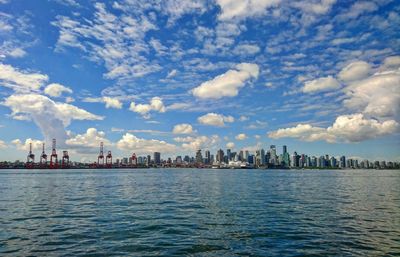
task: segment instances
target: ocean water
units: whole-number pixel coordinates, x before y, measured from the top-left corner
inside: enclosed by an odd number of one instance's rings
[[[175,169],[153,169],[115,170],[53,170],[49,171],[25,170],[0,170],[0,256],[209,256],[400,256],[400,171],[381,170],[309,171]]]

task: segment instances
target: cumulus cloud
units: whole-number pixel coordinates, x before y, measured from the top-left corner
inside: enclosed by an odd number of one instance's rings
[[[12,112],[11,116],[16,119],[22,116],[26,119],[32,119],[40,129],[45,137],[47,142],[50,142],[53,137],[61,140],[60,142],[65,142],[66,136],[65,127],[69,125],[72,120],[101,120],[104,118],[72,105],[64,103],[56,102],[43,95],[35,94],[15,94],[6,98],[2,104],[10,108]]]
[[[207,148],[209,149],[215,146],[220,140],[219,136],[217,135],[213,135],[209,136],[204,136],[190,137],[192,136],[184,137],[177,137],[173,139],[178,143],[182,143],[182,148],[188,150],[195,151],[201,149]]]
[[[160,112],[162,113],[166,111],[166,109],[161,98],[159,97],[153,97],[150,101],[150,103],[148,104],[137,104],[133,102],[131,102],[129,109],[130,111],[135,112],[140,114],[145,118],[150,118],[149,112],[153,111]]]
[[[94,148],[98,149],[100,145],[101,141],[102,142],[106,145],[111,145],[110,141],[109,140],[105,138],[105,134],[103,131],[99,131],[95,128],[88,128],[86,132],[82,134],[78,134],[70,137],[70,138],[66,140],[66,144],[70,146],[81,148]]]
[[[341,70],[338,76],[339,79],[345,82],[349,82],[362,79],[367,77],[371,71],[371,67],[370,66],[367,62],[363,61],[357,61],[349,64]]]
[[[214,126],[221,127],[225,126],[225,122],[230,123],[234,122],[234,118],[231,116],[225,116],[220,114],[214,113],[208,113],[202,116],[201,116],[197,119],[199,123],[203,124],[204,125]]]
[[[194,132],[192,125],[184,123],[182,124],[178,124],[174,126],[173,131],[174,134],[190,134]]]
[[[219,14],[218,19],[223,21],[235,19],[240,20],[248,17],[252,17],[262,15],[266,13],[266,9],[275,6],[281,2],[281,0],[265,0],[249,1],[227,0],[217,0],[217,4],[221,7],[221,13]]]
[[[302,92],[307,93],[314,93],[318,92],[331,90],[340,88],[340,84],[339,83],[336,79],[331,76],[327,76],[329,77],[320,78],[310,81],[305,82],[303,89],[302,87]]]
[[[247,81],[253,78],[257,79],[259,74],[259,67],[257,64],[245,63],[237,64],[234,70],[230,70],[223,74],[218,76],[211,80],[205,82],[200,85],[192,90],[193,95],[198,98],[203,99],[219,99],[225,97],[233,97],[238,95],[239,89],[243,87]]]
[[[128,150],[137,153],[146,154],[155,152],[168,153],[172,153],[176,152],[177,148],[175,145],[163,141],[152,139],[149,140],[136,137],[136,136],[130,133],[126,133],[117,143],[118,149],[123,150]]]
[[[104,97],[98,98],[88,97],[83,99],[84,102],[97,103],[105,103],[105,107],[108,108],[110,108],[121,109],[123,104],[122,103],[118,98],[115,98],[106,96]]]
[[[394,133],[399,130],[399,124],[393,120],[389,120],[381,122],[375,119],[371,119],[365,118],[363,114],[354,114],[352,115],[344,115],[338,116],[332,126],[327,128],[315,127],[309,124],[299,124],[294,127],[280,129],[268,133],[268,137],[275,139],[287,137],[299,139],[305,141],[311,141],[324,140],[330,143],[337,142],[358,142]]]
[[[32,144],[32,150],[41,150],[42,148],[43,141],[29,138],[24,141],[23,143],[20,139],[15,139],[10,142],[15,145],[15,146],[18,150],[27,151],[25,152],[29,151],[30,147],[30,144]]]
[[[378,73],[366,79],[353,83],[344,89],[347,97],[343,102],[344,106],[354,111],[363,113],[372,117],[381,118],[391,118],[395,117],[398,119],[400,112],[400,71],[393,71],[387,72]]]
[[[24,71],[20,71],[9,65],[3,64],[0,63],[0,85],[11,88],[16,91],[23,92],[35,91],[39,90],[44,83],[48,80],[48,76],[38,73],[29,73]]]
[[[228,142],[226,145],[227,148],[232,149],[236,146],[235,145],[234,142]]]
[[[385,58],[383,65],[381,66],[381,70],[394,70],[400,68],[400,56],[392,56]]]
[[[236,135],[235,139],[238,140],[244,140],[248,138],[246,134],[245,133],[241,133],[237,135]]]
[[[63,92],[72,94],[71,93],[73,92],[70,88],[57,83],[52,83],[45,87],[44,93],[50,96],[55,97],[60,97]]]

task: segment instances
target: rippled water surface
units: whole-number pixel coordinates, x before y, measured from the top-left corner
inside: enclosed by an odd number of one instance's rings
[[[346,255],[371,256],[400,256],[400,171],[355,170],[347,171],[280,171],[246,170],[139,169],[135,170],[72,170],[46,171],[6,170],[0,171],[0,256],[104,256],[119,255],[152,256],[166,255],[231,256],[235,255],[254,256],[319,256]]]

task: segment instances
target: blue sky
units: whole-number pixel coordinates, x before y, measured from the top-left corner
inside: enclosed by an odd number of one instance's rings
[[[347,1],[325,0],[303,1],[267,0],[251,1],[227,0],[205,1],[138,1],[126,0],[104,1],[53,0],[41,1],[0,0],[0,160],[24,159],[30,141],[36,153],[40,154],[41,142],[57,138],[59,150],[68,149],[73,160],[93,160],[101,141],[118,157],[162,151],[164,157],[187,153],[193,155],[196,149],[209,149],[215,153],[218,148],[246,149],[253,150],[263,147],[288,145],[288,151],[316,155],[324,154],[353,156],[362,158],[399,160],[400,84],[400,5],[397,0]]]

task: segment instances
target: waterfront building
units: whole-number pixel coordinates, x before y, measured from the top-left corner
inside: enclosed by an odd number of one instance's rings
[[[206,150],[205,153],[205,164],[210,164],[211,162],[211,154],[209,150]]]
[[[197,149],[196,156],[196,163],[198,164],[202,164],[203,162],[203,158],[200,148],[198,151]]]
[[[272,165],[276,165],[278,164],[276,150],[276,146],[274,145],[270,145],[269,156],[269,161],[268,163]]]
[[[216,159],[217,163],[221,163],[220,164],[224,162],[224,151],[221,149],[220,148],[217,152]]]
[[[340,159],[340,168],[345,168],[346,166],[346,157],[345,156],[341,156]]]
[[[156,165],[160,165],[161,163],[161,156],[160,152],[154,152],[153,155],[154,162]]]
[[[231,149],[227,149],[226,155],[227,157],[227,161],[224,162],[228,163],[231,159]]]

